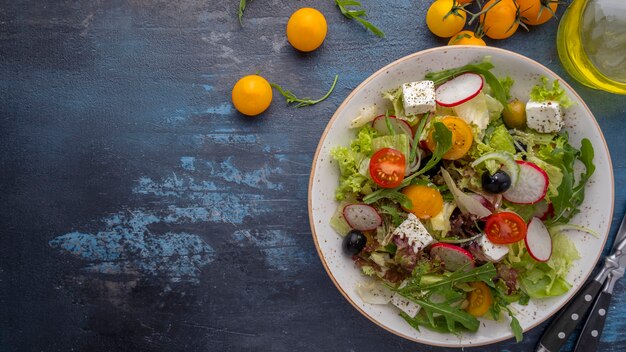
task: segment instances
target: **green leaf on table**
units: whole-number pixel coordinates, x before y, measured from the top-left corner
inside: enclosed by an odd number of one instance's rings
[[[319,103],[329,97],[336,85],[338,79],[338,75],[336,75],[332,84],[330,88],[326,94],[322,97],[318,99],[314,100],[310,98],[298,98],[292,91],[285,89],[279,85],[275,83],[270,83],[271,86],[279,91],[279,93],[285,97],[288,104],[297,103],[295,106],[296,108],[313,105]]]
[[[351,0],[335,0],[336,5],[338,6],[342,14],[347,18],[355,20],[362,24],[365,28],[369,30],[376,35],[380,37],[385,37],[384,33],[377,27],[368,21],[363,18],[368,16],[366,12],[362,7],[361,3],[357,1]],[[347,7],[355,7],[359,9],[350,9]]]

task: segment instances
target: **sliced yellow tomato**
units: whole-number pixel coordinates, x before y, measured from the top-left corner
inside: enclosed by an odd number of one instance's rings
[[[468,299],[469,303],[465,310],[473,316],[478,317],[483,316],[489,309],[492,303],[492,298],[489,287],[482,281],[472,282],[471,281],[470,285],[474,290],[470,291],[468,295]]]
[[[410,185],[402,189],[402,193],[409,198],[412,204],[412,208],[404,210],[412,213],[419,218],[426,219],[433,217],[441,212],[443,205],[443,197],[437,189],[423,185]]]
[[[454,116],[446,116],[440,121],[452,132],[452,145],[449,151],[443,155],[443,159],[450,160],[456,160],[466,155],[471,147],[473,140],[473,135],[470,126],[461,118]],[[436,142],[433,136],[433,131],[431,130],[426,141],[428,148],[432,151],[434,151],[436,147]]]

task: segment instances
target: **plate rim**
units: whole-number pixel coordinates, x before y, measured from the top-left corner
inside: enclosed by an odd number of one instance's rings
[[[376,325],[395,335],[417,343],[440,347],[476,347],[489,345],[510,339],[512,335],[485,342],[452,344],[448,343],[436,343],[415,338],[394,330],[381,323],[361,309],[357,303],[353,301],[341,287],[330,270],[321,250],[316,233],[312,205],[312,189],[314,182],[315,171],[323,143],[340,112],[354,96],[360,90],[370,81],[390,68],[404,61],[410,60],[417,56],[436,51],[450,50],[454,51],[466,49],[473,50],[479,49],[498,52],[514,56],[531,64],[542,67],[551,76],[569,89],[580,102],[583,108],[587,111],[600,134],[607,157],[610,172],[611,190],[610,199],[611,199],[609,223],[602,245],[603,250],[611,233],[612,218],[614,214],[615,188],[613,166],[609,148],[601,128],[595,116],[586,103],[574,89],[571,85],[546,66],[526,56],[509,50],[495,47],[479,47],[468,45],[458,45],[450,47],[444,46],[431,48],[415,52],[393,61],[373,73],[365,79],[356,87],[349,94],[336,109],[321,135],[312,161],[307,196],[309,223],[318,256],[327,274],[341,295],[360,313]],[[593,273],[603,251],[600,251],[593,262],[593,269],[584,278],[579,286],[573,289],[573,293],[571,297],[556,308],[553,313],[540,320],[536,321],[523,331],[525,333],[533,329],[553,316],[575,297],[578,292]]]

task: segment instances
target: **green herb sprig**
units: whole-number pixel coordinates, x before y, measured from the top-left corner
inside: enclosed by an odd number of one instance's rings
[[[240,0],[239,4],[238,13],[238,17],[240,25],[243,25],[242,21],[244,12],[247,4],[247,1],[245,0]]]
[[[367,17],[366,10],[362,9],[362,6],[360,2],[352,0],[335,0],[336,5],[338,6],[341,12],[346,18],[353,19],[359,22],[369,30],[376,35],[380,37],[384,37],[385,36],[384,32],[364,18]],[[358,9],[347,9],[348,6],[358,7]]]
[[[336,85],[338,79],[338,75],[335,75],[334,80],[330,88],[326,94],[322,97],[318,99],[314,100],[309,98],[299,98],[291,91],[283,88],[279,85],[275,83],[269,83],[272,87],[277,89],[286,99],[287,104],[296,103],[295,107],[297,108],[316,104],[328,98],[334,89]]]

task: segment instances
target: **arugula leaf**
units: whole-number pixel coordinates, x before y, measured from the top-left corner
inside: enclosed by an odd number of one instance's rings
[[[435,329],[441,329],[441,323],[437,323],[435,314],[441,316],[445,319],[446,327],[449,332],[458,332],[459,328],[455,325],[458,323],[467,330],[474,332],[478,330],[480,324],[478,319],[461,309],[446,303],[435,303],[429,300],[419,299],[414,299],[410,297],[405,297],[413,301],[417,304],[424,310],[429,322],[429,326]]]
[[[456,68],[435,72],[431,72],[425,75],[425,79],[433,81],[436,86],[447,81],[461,74],[469,72],[480,74],[483,76],[486,82],[490,87],[494,96],[506,109],[508,101],[507,96],[507,92],[498,78],[489,71],[495,66],[490,62],[484,61],[477,64],[470,64]]]
[[[489,310],[493,318],[497,320],[499,317],[502,309],[506,310],[508,314],[511,319],[510,326],[515,338],[518,343],[522,341],[523,337],[523,330],[518,320],[514,315],[512,311],[508,306],[508,301],[502,291],[498,289],[492,289],[491,291],[493,298],[493,302]]]
[[[443,156],[452,146],[452,133],[443,123],[439,122],[435,122],[434,125],[433,139],[437,142],[435,150],[432,155],[431,159],[426,163],[426,165],[415,174],[413,176],[422,174],[431,169],[439,163],[443,157]]]
[[[388,111],[385,116],[385,120],[386,128],[387,128],[390,135],[395,135],[395,130],[392,125],[391,122]]]
[[[270,86],[277,89],[286,99],[287,104],[296,103],[295,107],[297,108],[316,104],[328,98],[334,89],[338,79],[338,75],[335,75],[334,80],[330,88],[326,94],[322,97],[316,100],[313,100],[309,98],[298,98],[294,93],[289,90],[283,88],[279,85],[275,83],[270,83]]]
[[[482,281],[493,287],[494,285],[492,278],[496,276],[497,271],[493,263],[488,263],[478,267],[470,269],[463,267],[448,276],[443,276],[439,281],[423,284],[421,278],[415,278],[404,287],[397,291],[401,293],[409,293],[413,291],[425,291],[450,290],[454,284],[477,281]]]
[[[242,25],[242,20],[243,16],[246,6],[246,0],[240,0],[239,5],[238,13],[238,17],[240,25]]]
[[[367,15],[365,10],[361,8],[362,6],[360,2],[352,0],[335,0],[336,5],[338,6],[341,12],[345,17],[349,19],[353,19],[361,23],[365,28],[369,30],[376,35],[380,37],[385,37],[384,32],[374,25],[368,21],[363,18],[368,16]],[[345,8],[349,6],[352,6],[360,8],[356,10]]]
[[[419,140],[422,134],[426,124],[428,118],[429,117],[425,116],[420,121],[417,128],[415,133],[412,147],[410,152],[409,159],[409,164],[413,162],[415,159],[417,155],[417,150],[419,147]]]
[[[381,213],[390,215],[392,219],[392,224],[397,227],[404,221],[400,218],[400,216],[399,212],[395,206],[385,205],[381,205],[380,207]]]
[[[386,198],[398,201],[404,208],[410,209],[412,206],[411,200],[398,191],[410,184],[413,179],[429,170],[439,162],[443,156],[452,146],[452,133],[442,122],[435,122],[434,125],[435,130],[433,134],[434,139],[437,143],[436,147],[431,159],[429,161],[424,167],[415,173],[405,178],[398,187],[390,189],[381,189],[371,193],[363,198],[363,202],[366,204],[371,204],[381,199]]]
[[[593,146],[589,140],[585,138],[581,142],[581,147],[580,151],[567,144],[560,148],[555,148],[550,155],[548,162],[556,166],[560,167],[563,174],[563,180],[557,189],[558,195],[552,198],[555,215],[550,224],[563,223],[567,223],[575,215],[579,212],[579,207],[584,200],[585,185],[595,171],[595,165],[593,164],[594,152]],[[585,172],[581,174],[578,184],[575,184],[574,169],[575,159],[581,161],[585,167]]]
[[[523,339],[523,330],[518,320],[512,313],[510,309],[507,309],[508,312],[511,319],[510,327],[511,327],[513,333],[517,343],[521,342]]]

